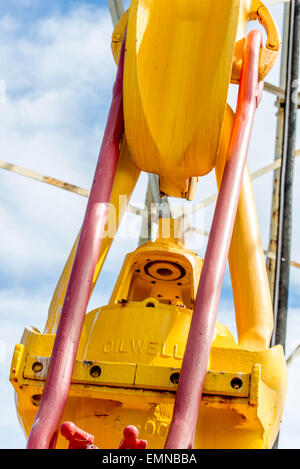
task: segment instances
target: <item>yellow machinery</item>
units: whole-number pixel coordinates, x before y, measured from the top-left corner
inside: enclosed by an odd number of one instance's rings
[[[171,239],[158,238],[156,242],[145,244],[127,256],[109,304],[90,313],[86,316],[73,376],[68,402],[62,420],[73,420],[79,426],[96,436],[96,443],[102,448],[118,448],[123,430],[129,423],[134,423],[140,430],[141,436],[147,440],[150,448],[162,448],[171,422],[174,400],[200,274],[203,261],[173,236]],[[217,324],[197,427],[196,448],[266,448],[271,447],[277,434],[283,409],[286,383],[286,366],[281,346],[251,351],[237,344],[226,327]],[[34,328],[26,328],[21,343],[16,346],[11,373],[11,380],[17,393],[17,408],[20,421],[27,436],[31,428],[40,400],[49,365],[55,334],[42,334]],[[66,448],[67,442],[61,438],[58,446]],[[162,218],[161,226],[167,221]]]
[[[257,0],[221,0],[222,8],[218,8],[219,0],[132,0],[130,10],[122,17],[114,32],[111,46],[117,63],[127,30],[123,89],[125,133],[110,200],[116,211],[117,219],[113,235],[126,208],[119,195],[130,197],[141,170],[159,174],[161,190],[164,194],[192,199],[196,180],[215,168],[218,185],[222,185],[235,117],[227,102],[229,83],[240,83],[247,20],[259,19],[268,32],[267,46],[260,48],[259,79],[263,79],[274,63],[279,51],[278,33],[268,10]],[[85,315],[67,402],[60,422],[70,420],[96,437],[95,442],[100,448],[117,448],[127,425],[134,424],[151,449],[164,447],[172,419],[175,398],[197,295],[203,260],[185,247],[178,220],[160,219],[158,240],[143,245],[126,257],[109,304]],[[245,169],[229,254],[229,259],[235,304],[238,344],[227,328],[217,323],[211,348],[195,436],[195,448],[271,448],[278,434],[285,398],[287,374],[282,346],[268,349],[273,328],[272,307],[249,172]],[[29,435],[41,401],[78,243],[78,237],[52,299],[44,334],[32,327],[26,328],[20,344],[16,346],[11,368],[11,381],[15,389],[18,415],[25,434]],[[107,236],[102,242],[90,290],[91,295],[114,236]],[[66,440],[59,435],[58,448],[68,447]]]

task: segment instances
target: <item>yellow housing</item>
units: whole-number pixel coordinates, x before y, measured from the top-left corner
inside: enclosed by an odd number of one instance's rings
[[[202,260],[174,237],[174,225],[171,226],[171,239],[162,238],[162,221],[160,235],[156,242],[143,245],[133,253],[127,255],[109,304],[87,314],[81,339],[68,400],[62,421],[72,420],[75,424],[96,436],[96,444],[101,448],[117,448],[122,438],[122,431],[129,424],[137,426],[140,430],[140,437],[148,440],[150,449],[163,448],[171,420],[174,401],[202,264]],[[281,346],[255,352],[247,350],[236,344],[227,327],[217,324],[197,427],[196,448],[271,448],[278,432],[284,403],[286,387],[286,364]],[[26,328],[20,345],[16,346],[11,368],[10,378],[16,392],[17,411],[24,433],[28,436],[38,408],[48,370],[55,334],[42,334],[34,328]],[[66,448],[67,442],[60,436],[57,447]]]

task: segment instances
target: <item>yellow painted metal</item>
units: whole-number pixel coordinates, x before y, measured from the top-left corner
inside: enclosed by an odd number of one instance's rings
[[[155,243],[148,243],[142,246],[136,251],[127,255],[122,274],[119,277],[116,284],[110,301],[110,305],[121,302],[128,301],[140,302],[146,300],[150,304],[152,300],[162,303],[179,305],[184,311],[187,308],[192,309],[196,296],[203,261],[193,251],[185,249],[180,240],[181,234],[179,230],[178,221],[172,219],[170,224],[170,219],[161,219],[158,235],[158,241]]]
[[[268,349],[273,330],[273,309],[267,274],[265,261],[258,221],[257,213],[249,170],[247,165],[244,177],[229,255],[229,260],[236,315],[236,321],[240,345],[251,350]],[[234,118],[234,114],[228,105],[220,147],[215,168],[218,185],[220,185],[226,160],[227,150]]]
[[[241,71],[245,34],[245,26],[248,22],[257,20],[262,24],[266,31],[267,35],[267,43],[262,47],[259,69],[260,80],[264,80],[273,67],[277,59],[280,52],[280,34],[276,24],[270,12],[260,0],[240,0],[239,18],[233,62],[231,78],[231,83],[239,83]],[[123,37],[128,24],[129,10],[127,10],[121,18],[114,31],[111,44],[114,60],[118,63]]]
[[[126,30],[128,25],[129,10],[127,10],[122,16],[116,26],[113,32],[111,46],[114,59],[116,63],[117,64],[118,64],[121,48],[122,43],[124,36]]]
[[[160,175],[160,190],[168,195],[192,199],[195,181],[190,178],[206,174],[214,167],[223,124],[229,83],[239,83],[247,22],[258,19],[266,29],[268,36],[266,45],[262,48],[259,72],[262,80],[268,74],[278,57],[280,45],[279,34],[275,23],[267,8],[258,0],[223,0],[221,9],[217,0],[209,0],[184,2],[180,0],[169,0],[162,3],[158,0],[133,0],[130,10],[125,13],[116,27],[112,37],[112,52],[117,63],[122,39],[127,28],[125,79],[124,87],[126,132],[132,156],[137,166],[144,170]]]
[[[244,181],[232,243],[229,257],[235,302],[238,332],[240,344],[254,349],[268,348],[273,328],[273,321],[271,297],[267,286],[265,265],[251,183],[247,169]],[[172,19],[159,16],[159,20],[150,12],[155,9],[155,2],[147,2],[146,14],[144,3],[137,0],[131,10],[130,15],[127,11],[114,32],[112,45],[114,56],[117,60],[119,52],[120,42],[129,19],[129,35],[127,43],[128,76],[140,74],[144,68],[148,87],[152,86],[150,76],[155,76],[158,62],[154,61],[153,70],[147,66],[147,60],[139,62],[138,57],[144,53],[144,45],[141,49],[139,44],[149,41],[153,44],[153,37],[148,31],[148,23],[157,21],[160,26],[160,21],[166,23]],[[266,46],[262,48],[260,67],[260,75],[263,79],[272,67],[279,53],[280,42],[277,28],[269,12],[259,0],[245,0],[234,3],[235,12],[238,16],[235,39],[236,43],[231,78],[231,82],[239,82],[246,25],[248,21],[258,19],[264,26],[268,34]],[[223,118],[223,126],[219,143],[219,149],[215,162],[217,178],[219,185],[222,177],[233,120],[233,113],[227,106]],[[179,195],[172,182],[172,178],[176,179],[175,185],[180,180],[183,185],[187,185],[187,179],[182,180],[182,167],[175,163],[168,175],[168,181],[169,193]],[[190,13],[199,9],[202,15],[208,14],[215,2],[211,1],[206,2],[198,2],[197,6],[190,4],[188,8]],[[165,44],[163,37],[168,33],[157,26],[153,34],[158,43]],[[174,77],[162,67],[160,72],[166,74],[169,83],[178,90],[176,80],[180,75]],[[206,95],[200,107],[205,112],[211,111]],[[174,25],[176,21],[180,24],[181,18],[173,4],[174,10]],[[136,48],[130,41],[130,34],[138,40]],[[211,48],[207,48],[207,53],[217,53],[218,46]],[[150,106],[154,105],[150,90],[147,96]],[[135,120],[142,115],[130,108]],[[184,124],[180,120],[184,134],[189,121],[185,120]],[[199,144],[202,158],[205,153],[205,146]],[[172,58],[179,69],[179,56]],[[165,83],[159,74],[159,86],[163,87]],[[218,105],[222,105],[221,94],[216,97]],[[169,117],[168,113],[171,106],[165,106],[166,112],[166,122]],[[132,100],[132,90],[128,89],[129,100]],[[164,175],[161,179],[161,188],[164,189]],[[200,130],[206,133],[207,128],[203,125]],[[134,83],[136,90],[143,85]],[[171,117],[168,126],[173,129]],[[213,134],[219,140],[218,131]],[[135,24],[130,30],[130,21]],[[178,139],[183,136],[177,131]],[[223,87],[228,86],[223,79]],[[195,87],[194,96],[199,91]],[[176,101],[176,111],[180,109]],[[210,159],[214,153],[210,149]],[[184,45],[188,49],[188,44],[185,40]],[[203,119],[210,120],[207,114]],[[198,44],[194,42],[195,52]],[[173,40],[173,36],[170,40],[174,48]],[[181,111],[181,115],[185,118],[185,113]],[[155,120],[161,122],[161,116]],[[134,146],[138,139],[134,137]],[[200,20],[196,15],[194,21]],[[190,103],[188,102],[187,109],[190,109]],[[214,27],[218,20],[216,16]],[[139,28],[139,22],[144,23]],[[166,48],[170,47],[168,40]],[[202,111],[197,109],[198,115]],[[167,6],[172,10],[171,4]],[[202,72],[201,83],[203,79]]]
[[[260,80],[264,80],[273,67],[279,55],[280,49],[280,35],[276,24],[272,16],[269,11],[260,0],[241,0],[240,16],[234,56],[231,80],[232,83],[238,83],[240,79],[245,39],[245,24],[249,21],[253,21],[257,20],[262,24],[266,31],[267,35],[267,43],[262,47],[259,68],[259,76]]]
[[[105,228],[106,235],[102,242],[92,286],[91,295],[97,281],[121,220],[127,208],[128,203],[137,181],[140,173],[130,157],[128,147],[124,138],[121,149],[120,158],[112,193],[109,210],[108,221]],[[56,333],[65,296],[76,252],[79,235],[78,235],[57,285],[48,312],[48,318],[44,333]]]
[[[133,0],[130,7],[127,34],[124,85],[124,104],[126,136],[132,157],[137,166],[144,171],[159,174],[161,189],[170,196],[186,197],[189,177],[205,175],[214,168],[226,104],[238,25],[240,0],[222,0],[222,8],[217,8],[217,1],[198,1],[166,0],[162,2],[158,0]],[[214,43],[214,47],[207,46]]]
[[[133,253],[127,255],[109,304],[86,315],[68,400],[62,420],[73,420],[77,425],[96,436],[96,444],[101,448],[117,448],[121,439],[123,430],[129,423],[138,426],[142,437],[148,440],[150,449],[163,447],[171,419],[175,395],[191,319],[192,311],[202,266],[202,260],[183,246],[177,223],[173,221],[168,230],[166,220],[161,220],[158,240],[141,246]],[[196,441],[196,448],[270,448],[278,431],[283,408],[286,384],[286,369],[284,356],[281,346],[268,350],[250,351],[236,344],[228,329],[217,323],[205,386],[205,391],[199,416]],[[11,368],[10,379],[15,388],[18,416],[27,436],[30,430],[41,398],[55,336],[54,334],[42,334],[36,329],[26,328],[20,344],[16,346]],[[60,437],[57,445],[64,448],[67,443]]]

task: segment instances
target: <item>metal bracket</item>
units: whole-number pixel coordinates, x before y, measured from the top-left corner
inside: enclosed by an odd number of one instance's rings
[[[177,391],[181,368],[162,367],[158,366],[121,363],[104,362],[82,361],[76,360],[72,378],[72,385],[77,384],[81,384],[93,386],[107,386],[129,388],[149,389],[163,391]],[[206,376],[204,388],[204,394],[244,398],[248,398],[250,394],[250,379],[251,375],[247,373],[233,373],[217,371],[208,371]],[[33,380],[44,381],[46,380],[50,363],[50,357],[40,357],[28,356],[25,364],[24,373],[24,378]]]

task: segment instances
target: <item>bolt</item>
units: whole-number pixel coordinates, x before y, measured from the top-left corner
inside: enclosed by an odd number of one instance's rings
[[[113,40],[116,41],[120,41],[122,39],[122,35],[119,33],[115,33],[113,37]]]
[[[34,373],[40,373],[43,369],[43,364],[40,362],[35,362],[34,364],[33,362],[32,369]]]
[[[98,366],[93,366],[90,370],[90,376],[94,378],[99,378],[101,374],[101,368]]]
[[[243,382],[240,378],[236,377],[237,378],[233,378],[231,382],[231,387],[236,390],[242,389],[240,388],[243,386]]]
[[[180,373],[176,372],[174,373],[170,376],[170,380],[172,382],[170,383],[177,384],[179,383]]]
[[[38,407],[40,404],[42,397],[42,395],[34,395],[31,397],[32,403],[35,407]]]

